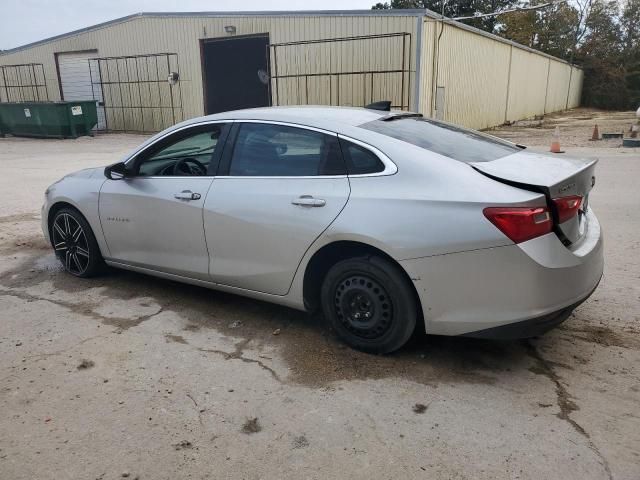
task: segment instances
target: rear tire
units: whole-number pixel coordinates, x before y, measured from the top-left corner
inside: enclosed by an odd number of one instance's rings
[[[86,278],[94,276],[102,271],[103,259],[97,242],[90,226],[83,216],[77,210],[70,208],[61,208],[55,215],[50,225],[50,236],[54,252],[64,267],[65,271],[77,277]]]
[[[341,339],[351,347],[368,353],[383,354],[392,352],[400,348],[409,340],[415,329],[417,317],[417,306],[413,288],[399,267],[386,259],[374,255],[343,260],[335,264],[325,276],[321,290],[321,299],[324,316],[331,324]]]

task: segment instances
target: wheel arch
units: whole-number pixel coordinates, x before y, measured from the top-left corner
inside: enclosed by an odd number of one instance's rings
[[[325,245],[316,251],[307,263],[303,279],[303,297],[305,308],[311,311],[316,310],[320,304],[320,291],[323,280],[331,267],[339,261],[360,256],[379,256],[396,265],[411,286],[419,315],[418,321],[422,321],[422,308],[420,298],[411,277],[401,264],[388,254],[379,248],[363,242],[350,240],[338,240]]]
[[[79,214],[88,224],[92,234],[96,239],[100,253],[104,257],[105,253],[105,249],[101,242],[101,231],[96,231],[96,226],[92,224],[88,216],[76,205],[64,199],[60,199],[55,201],[49,208],[47,214],[47,227],[49,235],[49,240],[52,244],[52,233],[51,231],[53,219],[58,212],[63,209],[66,208],[73,210]]]
[[[55,216],[59,211],[65,208],[69,208],[77,212],[88,222],[86,216],[73,204],[63,200],[59,200],[50,206],[48,211],[47,218],[47,225],[49,232],[50,240],[51,238],[51,233],[52,223]]]

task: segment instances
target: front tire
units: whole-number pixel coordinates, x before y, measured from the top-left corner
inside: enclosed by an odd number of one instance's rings
[[[412,286],[398,266],[383,258],[375,256],[368,256],[343,260],[335,264],[326,275],[321,288],[322,311],[341,339],[353,348],[369,353],[383,354],[392,352],[402,347],[409,339],[415,330],[417,315],[417,306]]]
[[[103,259],[96,240],[91,228],[86,220],[77,210],[69,208],[63,208],[56,213],[51,222],[50,229],[51,242],[55,253],[67,272],[77,277],[86,278],[98,274],[103,264]]]

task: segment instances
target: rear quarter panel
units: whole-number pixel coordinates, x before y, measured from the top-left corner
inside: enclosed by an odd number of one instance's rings
[[[399,171],[392,175],[381,176],[349,177],[351,193],[345,208],[329,227],[309,248],[301,261],[287,299],[297,306],[303,305],[303,285],[304,273],[311,258],[322,247],[337,241],[355,241],[376,247],[398,261],[511,245],[511,241],[483,216],[482,209],[489,205],[522,204],[544,206],[546,202],[543,195],[515,188],[489,179],[468,165],[377,133],[353,127],[344,127],[340,133],[377,147],[397,165]],[[413,273],[405,269],[411,278]]]
[[[546,205],[543,195],[508,186],[487,178],[468,165],[405,143],[384,137],[375,144],[397,164],[398,172],[391,176],[350,177],[351,193],[347,206],[325,234],[326,240],[355,240],[368,243],[381,249],[397,260],[430,256],[507,245],[513,243],[484,217],[482,210],[487,206],[498,206],[506,204]]]

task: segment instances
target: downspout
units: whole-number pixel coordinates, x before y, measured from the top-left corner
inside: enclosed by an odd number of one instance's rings
[[[437,25],[434,21],[433,51],[432,56],[432,65],[431,69],[432,75],[430,89],[431,87],[431,95],[429,109],[429,117],[433,119],[434,113],[434,99],[436,87],[435,86],[436,53],[437,35]]]
[[[543,115],[546,115],[546,107],[548,96],[549,83],[550,71],[551,59],[548,59],[548,67],[546,84],[545,95],[545,100],[543,108]]]
[[[510,99],[510,94],[511,82],[510,84],[511,76],[512,65],[513,51],[513,44],[510,47],[510,55],[507,74],[507,82],[506,101],[504,117],[504,124],[506,124],[508,120],[508,116]]]
[[[444,9],[445,3],[444,0],[442,4],[441,25],[441,29],[434,47],[433,63],[432,70],[433,74],[432,83],[432,89],[431,108],[430,117],[433,118],[434,114],[436,98],[436,94],[439,74],[439,56],[440,40],[443,34],[444,30]],[[434,34],[437,29],[438,28],[434,29]]]
[[[417,17],[416,36],[417,34],[416,45],[415,77],[413,111],[420,113],[421,105],[420,99],[421,89],[421,74],[422,52],[422,48],[423,40],[422,35],[424,19],[424,15],[420,15]]]
[[[571,90],[571,86],[573,69],[573,64],[570,64],[570,75],[568,85],[566,103],[565,110],[569,109],[568,108],[569,99]]]

